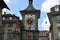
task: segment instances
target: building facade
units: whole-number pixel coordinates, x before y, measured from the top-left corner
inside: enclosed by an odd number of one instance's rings
[[[47,14],[51,25],[50,28],[50,32],[49,30],[50,34],[49,32],[50,38],[50,40],[60,40],[60,5],[55,5],[55,6],[51,8],[51,12],[50,12]]]
[[[0,0],[0,40],[3,40],[3,36],[2,27],[2,15],[1,17],[2,13],[2,9],[5,8],[10,9],[8,7],[3,0]]]
[[[18,40],[19,39],[20,40],[21,33],[22,21],[18,19],[20,18],[18,17],[13,14],[14,15],[9,14],[5,14],[3,15],[2,16],[2,25],[3,29],[2,27],[3,30],[4,40],[15,40],[13,39]]]
[[[45,30],[43,31],[39,31],[39,40],[49,40],[49,32]]]

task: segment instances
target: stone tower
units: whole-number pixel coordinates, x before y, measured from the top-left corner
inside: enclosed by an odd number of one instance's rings
[[[35,9],[33,6],[33,0],[29,0],[29,4],[27,8],[24,10],[22,10],[20,11],[22,16],[23,24],[22,36],[22,40],[38,40],[38,33],[39,35],[38,26],[38,20],[40,17],[40,10]]]

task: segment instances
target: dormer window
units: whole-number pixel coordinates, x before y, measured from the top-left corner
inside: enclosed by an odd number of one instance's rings
[[[3,17],[3,20],[5,20],[5,17]]]
[[[55,11],[59,11],[59,6],[57,5],[56,4]]]
[[[12,17],[10,17],[10,20],[12,20]]]

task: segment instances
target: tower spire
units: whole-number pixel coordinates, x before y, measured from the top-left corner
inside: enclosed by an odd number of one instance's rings
[[[29,0],[29,4],[32,4],[33,2],[33,0]]]

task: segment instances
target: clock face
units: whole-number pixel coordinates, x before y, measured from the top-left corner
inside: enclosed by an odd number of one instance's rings
[[[34,27],[35,25],[35,15],[31,14],[29,15],[25,15],[25,26],[28,27]]]

